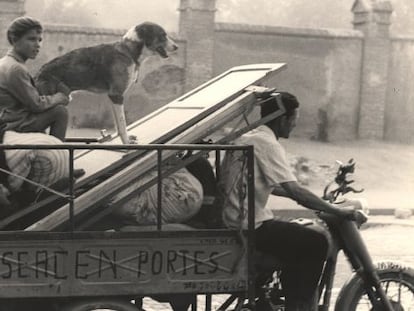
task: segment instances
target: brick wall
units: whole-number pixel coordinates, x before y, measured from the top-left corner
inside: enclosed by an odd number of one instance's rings
[[[300,114],[300,121],[293,134],[299,136],[310,138],[319,138],[328,140],[347,139],[357,138],[358,108],[360,86],[359,82],[360,76],[362,37],[361,33],[353,30],[315,29],[301,29],[233,24],[216,24],[216,29],[213,73],[217,74],[233,66],[242,64],[268,62],[284,62],[288,63],[288,68],[268,84],[273,87],[294,93],[301,103]]]
[[[329,140],[356,139],[385,139],[393,141],[413,142],[414,132],[414,92],[411,81],[414,77],[414,38],[390,35],[389,30],[392,7],[389,1],[374,1],[355,0],[352,8],[354,29],[304,29],[215,23],[216,0],[180,0],[179,53],[166,61],[154,58],[142,65],[140,72],[140,81],[130,89],[126,95],[127,118],[132,121],[155,109],[231,67],[243,64],[262,62],[288,62],[288,69],[271,81],[272,86],[295,93],[302,103],[300,124],[295,134],[303,137]],[[37,61],[27,64],[33,73],[45,62],[74,48],[118,40],[125,30],[101,29],[59,25],[45,25],[44,45]],[[72,126],[112,126],[107,96],[83,93],[74,95],[75,100],[70,105]],[[24,0],[0,0],[0,26],[5,30],[12,19],[24,13]],[[0,36],[0,50],[4,53],[8,47],[4,30]]]
[[[214,27],[215,5],[215,0],[181,0],[179,9],[180,13],[179,28],[179,34],[181,38],[187,42],[186,55],[185,54],[186,77],[185,90],[188,91],[208,80],[212,77],[212,69],[214,45]]]
[[[390,36],[389,32],[390,20],[393,9],[389,1],[373,1],[368,5],[364,0],[356,0],[353,7],[354,17],[354,28],[360,30],[364,35],[364,43],[362,51],[363,58],[361,74],[361,85],[359,123],[358,133],[360,138],[367,139],[384,139],[386,95],[386,91],[388,80],[388,64],[390,56]]]
[[[361,82],[360,114],[359,125],[359,137],[365,139],[365,138],[374,139],[382,139],[384,134],[385,105],[388,71],[388,62],[390,54],[390,48],[389,39],[377,38],[365,38],[365,45],[363,59],[363,66]]]
[[[414,37],[407,37],[402,36],[398,37],[393,37],[391,43],[391,49],[389,65],[388,81],[386,90],[387,96],[385,109],[384,130],[384,138],[391,141],[414,143],[414,53]]]
[[[187,55],[192,55],[191,60],[187,57],[186,76],[188,86],[196,85],[233,66],[258,62],[288,62],[288,70],[277,77],[274,86],[294,92],[303,103],[301,121],[296,134],[303,137],[325,139],[330,141],[355,138],[370,139],[386,139],[394,141],[413,142],[414,125],[412,80],[414,59],[412,39],[396,38],[389,32],[393,10],[390,0],[355,0],[351,10],[353,14],[353,30],[302,29],[230,24],[214,24],[211,18],[212,7],[206,8],[210,0],[182,0],[181,3],[189,3],[207,18],[188,19],[183,13],[180,18],[185,20],[183,28],[191,30],[195,28],[199,36],[187,37]],[[208,76],[208,70],[198,70],[207,66],[211,61],[207,54],[211,51],[197,44],[197,40],[214,45],[211,76]],[[214,28],[216,32],[201,32],[203,28]]]

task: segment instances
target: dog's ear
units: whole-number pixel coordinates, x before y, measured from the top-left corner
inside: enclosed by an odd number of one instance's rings
[[[154,38],[153,29],[152,25],[148,24],[149,23],[146,23],[136,26],[136,32],[139,39],[144,42],[145,45],[147,46],[151,45],[153,38]]]
[[[136,26],[135,30],[139,39],[144,42],[145,46],[149,46],[153,43],[154,39],[165,33],[165,31],[159,26],[155,24],[147,22],[146,22]]]

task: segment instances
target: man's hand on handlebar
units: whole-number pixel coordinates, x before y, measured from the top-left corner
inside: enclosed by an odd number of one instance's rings
[[[357,209],[353,207],[340,207],[342,208],[338,208],[338,212],[337,216],[342,217],[345,219],[355,221],[358,225],[359,226],[366,222],[368,219],[368,217],[365,212],[359,209]]]

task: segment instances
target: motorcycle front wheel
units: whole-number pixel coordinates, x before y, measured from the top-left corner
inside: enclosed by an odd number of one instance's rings
[[[380,282],[395,311],[403,311],[414,310],[414,270],[408,267],[396,264],[389,263],[385,263],[383,267],[377,270]],[[362,279],[355,274],[353,278],[343,287],[338,297],[335,307],[335,311],[383,311],[381,310],[374,310],[370,301],[366,293]]]

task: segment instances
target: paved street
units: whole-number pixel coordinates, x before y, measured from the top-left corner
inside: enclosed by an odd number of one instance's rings
[[[374,261],[398,261],[414,267],[414,217],[407,220],[400,220],[396,219],[392,216],[375,216],[370,218],[370,222],[361,231],[363,237],[367,244]],[[339,260],[334,287],[335,287],[334,294],[335,294],[352,273],[345,258],[341,255]],[[160,304],[148,298],[144,299],[144,308],[148,311],[163,311],[171,310],[168,304]],[[213,306],[216,306],[225,299],[225,296],[213,297]],[[203,306],[204,301],[201,297],[199,300],[199,310],[204,310]]]

